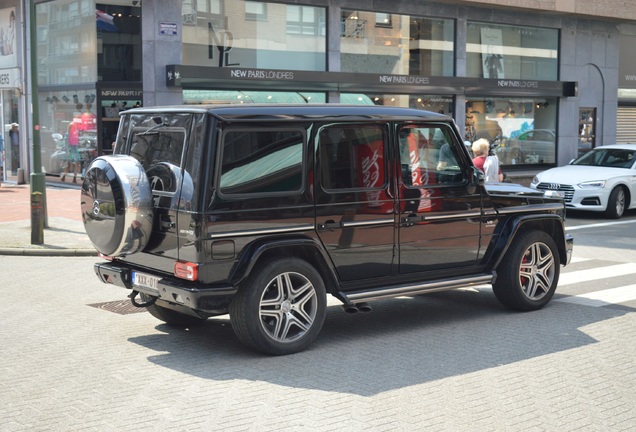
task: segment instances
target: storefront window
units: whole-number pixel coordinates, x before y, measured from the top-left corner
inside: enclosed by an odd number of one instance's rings
[[[501,25],[496,25],[489,23],[469,22],[467,34],[466,59],[466,77],[495,79],[558,80],[558,53],[559,33],[557,29]]]
[[[42,166],[45,173],[55,175],[66,174],[65,180],[72,181],[77,181],[91,160],[97,157],[97,120],[95,100],[96,96],[94,90],[90,91],[66,92],[48,92],[44,95],[39,93],[46,98],[40,103],[40,119],[43,126],[40,133]]]
[[[431,19],[405,15],[369,12],[343,9],[341,19],[341,69],[345,72],[358,72],[362,71],[370,73],[435,76],[454,76],[454,21],[445,19]]]
[[[193,2],[187,1],[183,3],[183,65],[226,67],[233,66],[247,68],[321,71],[326,71],[326,9],[321,7],[289,5],[282,4],[239,0],[228,2]]]
[[[556,160],[556,132],[557,106],[555,98],[470,98],[466,103],[466,113],[465,140],[472,142],[480,138],[487,138],[495,148],[501,164],[506,165],[533,165],[554,164]]]
[[[183,97],[184,104],[194,105],[201,104],[251,104],[255,103],[288,104],[321,103],[325,102],[325,93],[311,93],[288,91],[249,91],[227,90],[183,90]]]
[[[394,106],[419,109],[449,115],[453,113],[453,99],[451,96],[435,95],[408,95],[386,94],[375,94],[371,93],[365,94],[351,94],[343,93],[341,96],[341,103],[356,104],[369,104],[390,106]]]

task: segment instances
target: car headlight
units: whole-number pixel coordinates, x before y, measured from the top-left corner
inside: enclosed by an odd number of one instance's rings
[[[605,186],[606,182],[605,180],[599,180],[595,181],[591,181],[583,182],[577,185],[581,188],[602,188]]]

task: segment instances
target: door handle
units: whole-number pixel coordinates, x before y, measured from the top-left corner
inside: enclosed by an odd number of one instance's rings
[[[415,224],[416,223],[421,221],[421,217],[416,214],[409,214],[409,215],[403,218],[402,220],[402,224],[406,226],[411,226]]]
[[[321,224],[318,225],[318,229],[325,230],[334,230],[341,227],[340,223],[330,219]]]

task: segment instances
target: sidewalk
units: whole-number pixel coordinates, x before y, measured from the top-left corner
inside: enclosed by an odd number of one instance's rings
[[[0,187],[0,255],[57,256],[97,256],[97,252],[93,247],[85,231],[81,217],[80,204],[80,186],[61,186],[46,184],[46,191],[48,226],[44,228],[43,235],[44,244],[40,245],[31,244],[31,226],[30,185],[26,184],[3,183]]]

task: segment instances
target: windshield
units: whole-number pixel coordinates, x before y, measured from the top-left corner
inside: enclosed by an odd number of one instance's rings
[[[611,149],[596,149],[587,153],[573,162],[573,165],[595,166],[604,167],[627,168],[632,167],[636,159],[635,158],[636,150],[619,149],[613,148]]]

